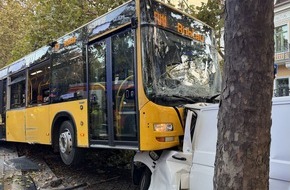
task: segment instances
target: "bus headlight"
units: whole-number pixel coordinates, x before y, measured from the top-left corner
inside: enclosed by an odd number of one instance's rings
[[[158,123],[158,124],[156,123],[152,126],[154,126],[154,131],[162,132],[169,131],[173,131],[173,125],[170,123]]]

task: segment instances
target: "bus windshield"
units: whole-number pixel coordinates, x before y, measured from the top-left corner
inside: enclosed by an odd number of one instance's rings
[[[165,104],[176,102],[176,97],[183,100],[193,100],[203,98],[208,98],[219,93],[220,87],[220,75],[216,50],[214,46],[213,34],[211,28],[193,19],[177,13],[167,7],[163,7],[159,5],[154,8],[153,4],[152,16],[144,19],[145,21],[142,26],[143,72],[143,79],[144,89],[147,96],[153,102]]]

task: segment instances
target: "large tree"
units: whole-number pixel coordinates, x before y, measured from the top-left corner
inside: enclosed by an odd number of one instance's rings
[[[219,190],[236,189],[268,189],[269,185],[269,163],[270,141],[271,115],[271,101],[273,90],[273,69],[274,41],[273,43],[274,29],[273,18],[274,14],[274,10],[273,0],[256,0],[252,1],[238,0],[227,0],[225,7],[225,59],[223,83],[218,120],[218,139],[215,166],[214,188]]]
[[[0,31],[0,67],[1,67],[11,62],[20,57],[20,55],[24,53],[28,46],[28,39],[26,38],[29,26],[29,20],[30,12],[26,8],[28,7],[22,5],[21,1],[15,0],[0,0],[0,24],[1,22]]]

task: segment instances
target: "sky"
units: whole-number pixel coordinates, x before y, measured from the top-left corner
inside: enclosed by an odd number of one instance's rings
[[[188,4],[198,6],[202,5],[201,4],[201,2],[207,2],[207,0],[187,0],[188,2]],[[181,0],[172,0],[173,3],[177,3]]]
[[[188,3],[191,4],[198,6],[202,5],[201,4],[201,2],[205,2],[208,0],[188,0]]]

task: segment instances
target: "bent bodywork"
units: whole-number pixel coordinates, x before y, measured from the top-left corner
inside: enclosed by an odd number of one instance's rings
[[[149,190],[172,189],[209,190],[213,190],[213,181],[215,157],[217,137],[217,124],[218,104],[200,104],[186,105],[185,107],[197,115],[192,119],[186,121],[185,134],[182,151],[164,150],[158,160],[151,162],[155,164],[151,168],[149,163],[153,160],[147,152],[136,153],[135,160],[144,164],[149,167],[152,173]],[[288,150],[288,146],[290,143],[290,139],[287,134],[290,134],[290,119],[289,115],[290,105],[290,97],[281,97],[277,98],[273,98],[271,138],[270,163],[270,184],[269,189],[272,190],[281,189],[290,190],[290,153]],[[196,119],[195,125],[191,125],[191,122]],[[190,137],[188,140],[187,136],[192,136],[192,143]],[[191,147],[188,149],[189,142]],[[147,162],[144,162],[146,156]]]

